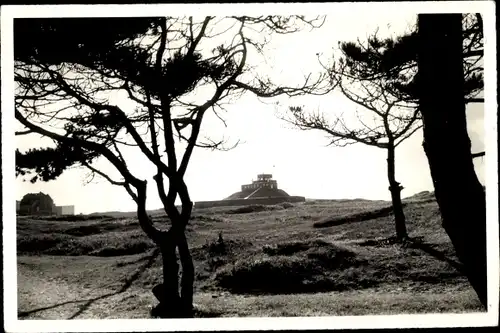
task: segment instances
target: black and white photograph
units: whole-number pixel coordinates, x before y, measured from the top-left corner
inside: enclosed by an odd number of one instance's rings
[[[495,3],[488,1],[430,2],[88,5],[10,5],[1,8],[1,38],[4,306],[6,332],[153,331],[441,327],[498,325],[499,301],[499,253]]]

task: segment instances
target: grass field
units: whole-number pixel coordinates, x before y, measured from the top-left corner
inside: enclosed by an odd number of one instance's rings
[[[389,202],[360,200],[307,201],[303,203],[268,206],[225,207],[195,210],[187,232],[196,268],[195,295],[196,317],[275,316],[305,316],[461,312],[482,312],[479,301],[462,273],[449,240],[441,227],[438,207],[430,194],[416,195],[404,202],[408,231],[413,241],[403,246],[393,242],[394,225]],[[52,218],[18,217],[17,228],[19,319],[149,318],[149,310],[156,302],[150,288],[161,281],[161,268],[158,252],[140,229],[132,214],[115,214]],[[166,217],[158,213],[152,216],[159,226],[166,225]],[[224,240],[223,245],[218,242],[219,232]]]

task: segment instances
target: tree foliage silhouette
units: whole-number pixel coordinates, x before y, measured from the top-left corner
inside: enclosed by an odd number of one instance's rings
[[[378,37],[378,31],[369,36],[366,41],[346,42],[341,43],[341,50],[347,55],[346,60],[350,71],[345,75],[364,81],[382,81],[384,90],[398,97],[403,101],[414,103],[418,102],[419,96],[417,69],[417,57],[419,46],[418,32],[416,28],[401,36],[382,38]],[[467,103],[480,103],[485,101],[481,96],[484,87],[482,62],[484,51],[484,39],[481,14],[463,14],[462,19],[463,42],[462,47],[464,75],[465,79],[464,88],[464,95]]]
[[[483,305],[487,305],[486,288],[486,223],[484,190],[477,178],[472,161],[475,157],[484,156],[485,152],[471,152],[470,140],[467,132],[465,106],[469,103],[485,103],[482,95],[484,87],[483,73],[484,39],[483,19],[479,13],[447,15],[419,15],[417,30],[397,38],[380,40],[374,34],[365,45],[353,43],[344,44],[343,49],[354,59],[351,63],[354,68],[348,75],[363,80],[382,82],[385,93],[397,96],[403,101],[415,104],[423,123],[424,147],[427,156],[444,227],[452,242],[458,256],[466,268],[466,272]]]
[[[342,146],[357,143],[387,149],[387,173],[395,217],[396,235],[401,241],[407,237],[406,225],[400,194],[402,187],[395,177],[395,148],[422,127],[419,105],[419,92],[417,84],[417,53],[419,49],[418,34],[415,30],[401,36],[395,37],[380,38],[377,31],[368,37],[366,41],[344,42],[338,43],[341,56],[330,64],[321,63],[328,75],[331,88],[340,90],[343,95],[357,107],[361,107],[361,111],[357,109],[350,115],[353,120],[347,121],[339,109],[327,116],[320,112],[308,112],[305,107],[293,107],[281,118],[304,130],[321,130],[329,136],[331,145]],[[462,47],[465,82],[463,87],[466,102],[482,102],[480,95],[484,87],[481,61],[483,54],[482,20],[480,15],[463,15],[462,20],[464,39]],[[481,156],[485,153],[474,153],[471,157]]]
[[[324,78],[320,77],[296,87],[274,86],[270,78],[259,76],[251,70],[248,58],[259,56],[267,42],[266,37],[273,33],[281,34],[292,33],[305,26],[318,27],[322,22],[318,19],[308,20],[301,16],[282,17],[278,16],[254,17],[241,16],[220,18],[207,17],[197,23],[192,17],[180,18],[165,17],[151,18],[99,18],[15,19],[15,117],[24,127],[17,135],[39,134],[54,141],[55,147],[39,147],[24,152],[16,151],[16,171],[18,176],[31,176],[31,181],[55,179],[70,167],[85,167],[94,175],[99,175],[114,185],[123,187],[137,204],[137,215],[141,229],[160,247],[163,264],[163,284],[154,288],[160,303],[155,310],[160,317],[184,317],[193,315],[194,268],[185,231],[194,207],[184,178],[194,147],[225,149],[225,140],[200,139],[203,119],[209,111],[218,116],[224,105],[248,91],[262,97],[322,93]],[[166,230],[154,224],[146,210],[147,180],[132,172],[127,161],[141,153],[156,170],[153,180],[170,223]],[[97,168],[95,161],[107,161],[110,170]],[[196,93],[202,90],[210,94],[209,98],[197,97]],[[179,268],[176,251],[178,251],[182,272],[179,291]],[[109,96],[119,93],[127,98],[114,99]],[[118,105],[118,101],[127,100],[128,105]],[[177,198],[181,203],[181,209],[176,208]]]
[[[384,88],[389,82],[384,76],[374,80],[364,80],[358,76],[352,75],[359,65],[358,61],[352,56],[349,44],[341,44],[343,56],[338,62],[330,67],[325,67],[328,71],[332,87],[338,88],[347,99],[362,108],[355,111],[356,119],[345,119],[342,113],[329,117],[322,113],[312,113],[307,111],[305,107],[291,107],[288,113],[282,118],[303,130],[319,130],[325,132],[330,140],[330,145],[341,147],[358,143],[387,150],[387,175],[395,219],[395,228],[397,240],[403,241],[408,237],[403,207],[400,194],[403,187],[396,179],[395,172],[395,151],[398,146],[420,128],[418,109],[411,103],[407,102]]]

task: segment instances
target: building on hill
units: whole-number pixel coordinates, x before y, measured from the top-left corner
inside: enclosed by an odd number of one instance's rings
[[[257,174],[257,180],[255,180],[250,184],[241,185],[241,191],[237,192],[226,198],[224,200],[244,199],[259,198],[282,197],[290,197],[288,193],[278,188],[277,181],[272,179],[272,174]]]
[[[272,174],[260,174],[258,175],[257,176],[257,180],[253,181],[252,184],[242,185],[241,188],[242,191],[251,189],[255,189],[263,187],[272,188],[278,188],[277,183],[277,181],[272,179]]]
[[[19,204],[19,215],[49,215],[53,214],[55,207],[54,203],[52,199],[49,195],[40,192],[38,193],[29,193],[24,196],[21,200]]]
[[[50,195],[40,192],[38,193],[29,193],[24,196],[20,201],[16,201],[16,213],[19,215],[74,215],[75,210],[74,205],[66,206],[56,206]]]
[[[271,205],[286,202],[304,202],[306,198],[298,196],[291,196],[286,192],[278,188],[277,181],[272,179],[272,174],[258,174],[256,179],[250,184],[241,185],[241,191],[237,192],[222,200],[214,201],[202,201],[194,203],[196,208],[204,208],[224,206],[238,206],[256,204]]]

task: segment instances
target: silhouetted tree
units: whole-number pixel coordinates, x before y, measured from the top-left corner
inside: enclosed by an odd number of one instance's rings
[[[282,118],[303,130],[320,130],[326,133],[331,139],[330,144],[341,147],[351,144],[359,143],[387,150],[387,175],[395,219],[396,235],[398,240],[403,241],[408,237],[401,196],[401,191],[403,187],[395,178],[395,151],[399,145],[421,127],[418,110],[415,103],[392,88],[392,86],[412,78],[411,73],[407,73],[396,76],[389,74],[366,79],[378,59],[374,52],[381,52],[387,47],[374,36],[366,44],[360,43],[340,43],[340,50],[343,56],[331,65],[322,65],[328,73],[331,87],[339,89],[345,97],[356,105],[356,110],[350,115],[358,118],[349,122],[337,110],[332,110],[330,119],[321,113],[306,112],[303,107],[290,107],[290,111]],[[368,49],[373,49],[373,53],[367,53]],[[358,110],[358,105],[362,110]]]
[[[435,194],[441,213],[443,226],[450,238],[459,258],[464,265],[467,276],[483,305],[487,308],[486,232],[486,206],[484,189],[477,177],[471,157],[471,143],[467,132],[464,93],[463,39],[462,18],[461,14],[421,14],[418,18],[418,66],[417,91],[424,127],[424,149],[428,159],[435,190]]]
[[[223,148],[224,141],[199,141],[203,118],[209,111],[218,115],[223,105],[248,90],[264,98],[282,94],[293,95],[318,92],[322,78],[299,87],[276,87],[268,78],[260,77],[251,70],[246,58],[258,55],[270,33],[286,34],[296,31],[303,25],[316,26],[322,22],[316,19],[310,21],[300,16],[284,17],[273,16],[259,17],[240,16],[217,19],[208,16],[198,23],[192,18],[103,18],[15,19],[15,117],[24,127],[17,135],[39,134],[54,141],[54,147],[44,147],[16,153],[16,169],[18,176],[34,173],[31,181],[55,179],[71,166],[81,166],[104,178],[112,184],[124,188],[136,203],[138,220],[142,230],[160,247],[163,264],[163,284],[153,289],[160,302],[157,313],[164,317],[183,317],[192,315],[194,268],[185,232],[193,206],[184,178],[194,147]],[[158,194],[171,223],[166,231],[156,226],[146,212],[146,198],[147,180],[133,174],[123,153],[125,149],[143,154],[156,169],[155,181]],[[108,96],[122,92],[136,108],[119,106]],[[94,165],[98,159],[108,161],[114,172],[105,172]],[[178,251],[182,270],[179,295],[178,265],[176,251]],[[205,100],[195,95],[201,89],[210,95]],[[181,210],[175,206],[176,199],[180,199]]]
[[[422,127],[418,104],[418,94],[416,82],[418,37],[416,30],[398,37],[380,38],[375,31],[366,41],[346,42],[340,43],[341,58],[328,65],[322,64],[329,75],[331,88],[338,88],[351,101],[363,109],[363,116],[356,110],[357,121],[347,123],[342,116],[325,117],[323,114],[306,112],[303,107],[291,107],[289,113],[283,118],[304,130],[314,129],[326,132],[332,139],[331,144],[339,146],[355,143],[359,143],[387,149],[389,188],[394,209],[397,237],[401,239],[407,237],[404,212],[402,208],[400,192],[402,188],[395,178],[395,147]],[[464,94],[466,103],[481,103],[485,100],[479,96],[484,88],[482,69],[483,44],[482,20],[480,14],[465,14],[462,19],[464,42],[462,46],[464,75],[465,79]],[[472,158],[485,155],[483,151],[471,154]],[[370,113],[373,117],[371,122],[365,119]]]
[[[395,37],[379,38],[376,32],[369,36],[365,43],[358,42],[347,42],[341,43],[341,49],[348,54],[351,62],[350,75],[360,80],[369,81],[383,79],[387,82],[385,89],[407,102],[418,103],[418,90],[416,82],[418,39],[418,33],[416,27],[408,33]],[[464,76],[465,80],[464,93],[466,103],[485,103],[481,95],[484,87],[483,76],[483,66],[482,62],[484,50],[483,22],[480,14],[464,14],[462,17],[463,43],[462,47]]]
[[[344,74],[362,82],[379,81],[383,80],[384,90],[389,94],[396,96],[402,101],[418,105],[418,89],[416,81],[417,66],[418,34],[416,28],[411,31],[398,37],[379,38],[376,32],[367,38],[366,43],[356,42],[341,43],[341,50],[348,55],[346,58],[350,67],[349,72]],[[463,14],[462,18],[463,40],[462,48],[463,58],[463,69],[465,81],[464,86],[465,103],[485,103],[482,94],[484,86],[483,75],[483,54],[484,42],[482,18],[480,14]],[[484,152],[473,153],[472,157],[484,156]]]
[[[482,302],[486,306],[486,221],[484,188],[479,182],[471,159],[485,155],[485,151],[472,153],[466,123],[465,106],[469,103],[485,103],[482,94],[484,86],[483,76],[484,36],[482,16],[475,14],[436,15],[419,15],[418,30],[396,38],[378,39],[375,35],[370,37],[366,47],[352,43],[348,47],[350,54],[357,59],[357,66],[350,75],[369,81],[388,80],[384,90],[407,102],[416,103],[422,117],[424,140],[424,148],[428,158],[435,189],[436,198],[442,215],[443,225],[453,244],[458,257],[465,264],[467,276]]]

